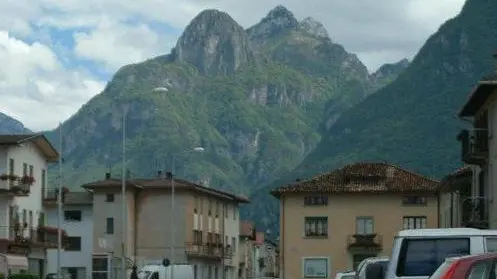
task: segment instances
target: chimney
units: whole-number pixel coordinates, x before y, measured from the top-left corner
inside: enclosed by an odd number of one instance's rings
[[[160,178],[162,177],[162,172],[163,171],[159,170],[157,172],[157,177]]]
[[[168,179],[172,179],[173,178],[173,174],[170,172],[166,172],[166,178]]]
[[[105,175],[105,180],[109,180],[111,177],[111,173],[110,172],[106,172]]]

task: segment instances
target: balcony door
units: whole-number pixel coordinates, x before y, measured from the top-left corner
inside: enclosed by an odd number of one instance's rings
[[[373,217],[356,217],[356,234],[361,235],[369,235],[374,234],[374,221]]]

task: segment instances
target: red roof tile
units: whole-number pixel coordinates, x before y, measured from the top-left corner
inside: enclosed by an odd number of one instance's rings
[[[463,183],[471,184],[471,178],[473,174],[471,166],[467,165],[456,170],[443,178],[440,184],[440,192],[448,192],[452,191],[453,187],[451,186],[454,186],[460,182],[465,182]]]
[[[320,175],[304,181],[298,182],[295,184],[281,187],[272,191],[271,194],[277,197],[286,194],[313,192],[340,193],[384,193],[417,192],[436,193],[439,186],[439,182],[393,165],[384,162],[376,163],[361,162],[347,165],[339,169],[334,170],[326,174]]]
[[[255,226],[254,222],[245,220],[240,222],[240,233],[239,231],[240,236],[251,237],[253,237]]]

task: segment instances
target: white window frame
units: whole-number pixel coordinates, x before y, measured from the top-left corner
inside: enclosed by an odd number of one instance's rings
[[[330,257],[303,257],[302,260],[302,278],[329,278],[330,276],[330,272],[331,268],[330,263]],[[324,276],[311,276],[307,274],[305,269],[307,260],[308,261],[312,261],[313,260],[325,260],[326,262],[326,275]]]

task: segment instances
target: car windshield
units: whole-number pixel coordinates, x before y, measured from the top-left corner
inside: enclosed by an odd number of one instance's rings
[[[470,250],[469,238],[439,238],[435,239],[405,239],[402,244],[399,257],[399,263],[395,274],[400,277],[411,276],[431,276],[436,270],[445,260],[447,258],[460,256],[469,254]]]

